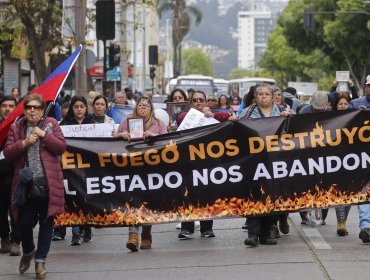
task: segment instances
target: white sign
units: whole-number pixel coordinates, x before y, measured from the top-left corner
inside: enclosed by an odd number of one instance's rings
[[[112,124],[104,123],[99,123],[97,124],[93,124],[71,125],[67,125],[61,126],[62,131],[65,137],[112,137],[112,134],[113,130],[116,130],[116,127],[111,125]]]
[[[188,112],[183,120],[177,130],[178,131],[209,125],[218,123],[220,122],[211,117],[208,118],[203,115],[205,114],[195,109],[191,108]]]
[[[350,78],[350,72],[348,71],[336,71],[336,79],[338,82],[343,81],[347,82]]]

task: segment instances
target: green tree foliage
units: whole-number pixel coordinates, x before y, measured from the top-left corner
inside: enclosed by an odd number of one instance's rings
[[[251,72],[246,69],[242,68],[233,68],[228,75],[228,78],[229,80],[234,79],[243,78],[248,77],[250,73]]]
[[[62,45],[61,27],[62,13],[62,0],[34,0],[30,1],[18,0],[9,0],[8,3],[5,22],[3,28],[8,29],[22,29],[21,33],[27,41],[31,50],[32,56],[32,60],[35,66],[36,77],[39,84],[48,76],[47,60],[48,54],[56,47]]]
[[[202,49],[198,48],[194,49],[188,49],[184,50],[183,54],[184,68],[184,74],[199,74],[209,76],[213,76],[213,66],[212,62],[208,56],[204,53]]]
[[[196,18],[195,19],[195,24],[198,25],[201,23],[202,18],[202,14],[200,10],[196,7],[191,5],[190,6],[186,5],[186,0],[158,0],[158,7],[159,15],[167,11],[172,11],[172,41],[174,53],[174,72],[175,76],[180,75],[181,65],[181,54],[182,48],[181,44],[183,40],[190,30],[192,17]]]
[[[370,59],[367,47],[370,43],[370,39],[367,28],[369,16],[357,12],[370,12],[370,6],[365,4],[362,0],[354,0],[350,1],[342,0],[296,0],[290,2],[278,20],[278,26],[269,37],[268,50],[261,59],[261,66],[270,71],[277,80],[283,84],[290,80],[298,80],[308,82],[318,82],[325,89],[329,88],[337,70],[349,70],[358,88],[362,86],[369,69]],[[305,31],[303,21],[305,8],[311,8],[324,14],[314,14],[315,30]]]

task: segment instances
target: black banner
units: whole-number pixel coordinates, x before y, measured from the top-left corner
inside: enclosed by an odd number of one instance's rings
[[[168,222],[262,215],[283,212],[292,212],[304,209],[328,207],[337,205],[362,203],[370,200],[369,184],[370,180],[370,127],[369,122],[370,110],[331,112],[291,116],[287,118],[272,118],[221,123],[216,125],[162,135],[144,141],[127,143],[121,139],[104,138],[100,139],[67,138],[68,148],[62,159],[67,204],[66,211],[55,219],[57,225],[71,225],[86,224],[123,226],[127,225]]]

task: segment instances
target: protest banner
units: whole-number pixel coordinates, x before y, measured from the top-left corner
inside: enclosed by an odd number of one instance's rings
[[[66,211],[55,219],[55,225],[72,225],[91,224],[109,226],[121,226],[170,222],[265,215],[341,205],[364,203],[370,201],[370,144],[370,110],[348,111],[295,115],[286,119],[279,117],[222,123],[158,136],[143,141],[127,143],[121,139],[105,138],[93,141],[80,138],[67,138],[67,152],[62,156],[66,201]]]

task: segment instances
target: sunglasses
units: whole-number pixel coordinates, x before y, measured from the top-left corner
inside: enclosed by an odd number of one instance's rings
[[[25,109],[28,110],[34,109],[35,110],[41,110],[42,108],[42,106],[38,105],[25,105]]]
[[[194,103],[201,103],[205,102],[205,99],[203,98],[193,98],[192,101]]]
[[[215,99],[209,99],[207,100],[208,102],[213,101],[218,101]]]

